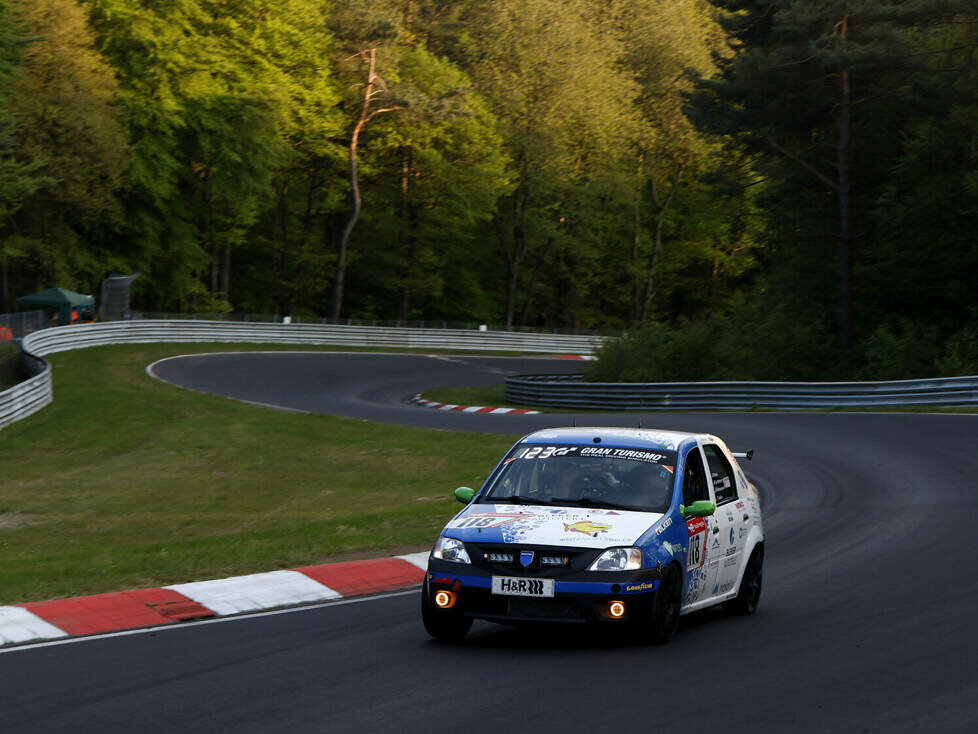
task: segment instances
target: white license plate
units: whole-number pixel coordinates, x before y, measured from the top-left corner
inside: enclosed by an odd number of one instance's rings
[[[497,595],[540,597],[554,597],[554,579],[538,579],[515,577],[501,577],[493,576],[492,581],[492,594]]]

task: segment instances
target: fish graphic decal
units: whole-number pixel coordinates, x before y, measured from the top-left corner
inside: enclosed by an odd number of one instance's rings
[[[564,532],[574,532],[593,536],[597,537],[599,533],[606,532],[611,529],[612,525],[598,523],[588,520],[584,521],[580,521],[569,524],[564,522]]]

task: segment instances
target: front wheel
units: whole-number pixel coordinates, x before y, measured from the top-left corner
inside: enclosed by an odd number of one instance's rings
[[[732,613],[745,615],[754,613],[757,608],[761,593],[763,565],[763,548],[755,547],[749,559],[743,575],[737,597],[731,601],[727,603],[727,607]]]
[[[674,635],[678,627],[682,596],[682,588],[680,574],[675,566],[669,566],[660,580],[659,587],[654,594],[651,613],[646,622],[643,636],[650,642],[657,644],[667,643]]]
[[[429,635],[436,639],[446,641],[460,641],[466,636],[472,624],[473,619],[459,613],[437,609],[432,603],[430,591],[426,580],[423,586],[422,591],[421,606],[422,620],[425,628]]]

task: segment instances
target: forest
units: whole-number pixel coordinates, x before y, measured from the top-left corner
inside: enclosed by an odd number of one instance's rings
[[[107,274],[138,272],[132,306],[144,311],[244,313],[401,321],[468,321],[508,328],[590,329],[627,336],[605,348],[590,377],[605,380],[761,379],[883,379],[978,374],[978,10],[971,0],[113,0],[0,0],[0,311],[11,311],[16,297],[56,286],[93,294]]]

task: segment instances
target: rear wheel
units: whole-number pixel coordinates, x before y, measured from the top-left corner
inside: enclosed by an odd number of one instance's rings
[[[737,597],[731,601],[727,603],[727,607],[733,614],[751,614],[756,611],[760,597],[762,584],[763,562],[763,547],[755,547],[749,559],[743,575]]]
[[[651,613],[646,623],[643,636],[650,642],[660,644],[668,642],[674,635],[678,627],[681,605],[682,591],[680,574],[675,566],[669,566],[660,580],[659,587],[654,594]]]
[[[435,607],[431,600],[431,594],[426,580],[422,589],[421,610],[423,623],[426,630],[433,638],[445,641],[460,641],[466,636],[472,624],[473,619],[455,611],[441,610]]]

